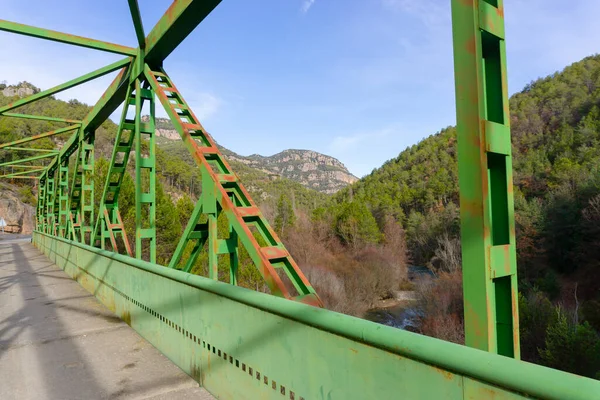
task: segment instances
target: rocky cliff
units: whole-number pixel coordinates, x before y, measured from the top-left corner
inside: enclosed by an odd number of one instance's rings
[[[272,175],[278,175],[299,182],[304,186],[321,192],[331,194],[355,182],[359,179],[351,174],[341,162],[333,157],[309,150],[298,150],[294,149],[286,150],[271,156],[264,156],[255,154],[248,156],[242,156],[219,145],[221,150],[227,159],[239,162]],[[171,140],[176,140],[180,138],[168,119],[157,118],[156,127],[157,136],[161,138],[159,144]]]
[[[25,194],[22,188],[4,183],[0,183],[0,218],[4,218],[6,223],[5,232],[15,233],[30,234],[33,230],[34,226],[35,210],[33,206],[24,202],[31,199],[31,194]]]
[[[31,95],[40,91],[38,88],[29,83],[24,81],[16,85],[8,85],[8,86],[4,83],[0,85],[0,89],[3,96],[7,97],[16,96],[23,97]]]

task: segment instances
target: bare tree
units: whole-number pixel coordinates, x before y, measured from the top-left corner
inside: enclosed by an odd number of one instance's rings
[[[436,272],[440,272],[440,271],[452,273],[461,270],[462,263],[460,239],[455,238],[451,238],[446,231],[438,240],[438,247],[436,248],[434,257],[430,261],[431,265]]]

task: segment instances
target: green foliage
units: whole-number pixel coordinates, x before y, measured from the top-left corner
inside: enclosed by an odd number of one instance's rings
[[[556,314],[556,322],[552,324],[548,325],[546,337],[546,348],[540,351],[540,355],[544,364],[550,367],[573,373],[580,375],[595,378],[600,371],[600,339],[598,335],[588,323],[578,324],[573,324],[561,309],[557,307]]]
[[[584,318],[592,327],[598,331],[600,331],[600,300],[591,300],[584,303],[582,309],[582,314]]]
[[[176,203],[176,208],[179,215],[182,228],[185,228],[191,216],[195,206],[194,202],[191,199],[188,195],[184,194]]]
[[[294,226],[296,219],[295,213],[291,202],[287,195],[282,193],[279,198],[277,205],[277,210],[275,220],[275,229],[278,234],[284,236],[286,228],[289,228]]]
[[[31,187],[27,186],[22,186],[18,191],[20,199],[22,202],[30,205],[35,206],[37,205],[37,200],[35,196],[33,195]]]
[[[342,242],[355,249],[367,244],[374,244],[379,242],[382,236],[379,230],[375,219],[364,202],[356,200],[348,203],[345,203],[337,207],[335,214],[334,227],[335,232]]]
[[[526,296],[519,292],[519,320],[521,352],[522,359],[532,362],[540,362],[539,351],[545,347],[547,330],[548,326],[554,323],[556,319],[556,314],[553,305],[543,293],[536,291],[532,291]]]
[[[168,264],[173,253],[176,247],[182,232],[182,227],[179,214],[178,209],[173,203],[170,197],[164,192],[162,184],[158,181],[156,184],[156,215],[160,217],[156,219],[157,253],[157,263],[164,265]]]

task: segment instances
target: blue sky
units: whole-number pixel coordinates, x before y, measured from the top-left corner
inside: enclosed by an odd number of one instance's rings
[[[207,129],[219,143],[243,155],[255,153],[270,155],[287,148],[311,149],[337,157],[357,176],[365,175],[407,147],[455,122],[450,0],[224,0],[165,62],[165,68]],[[535,78],[545,76],[600,50],[600,1],[594,0],[505,0],[510,94],[516,92]],[[126,0],[81,1],[1,0],[0,12],[3,19],[132,46],[136,43]],[[0,32],[0,79],[11,83],[27,80],[45,89],[117,60],[121,56]],[[76,98],[90,104],[95,103],[113,77],[108,76],[57,95],[62,99]],[[165,0],[138,0],[147,33],[171,3]]]

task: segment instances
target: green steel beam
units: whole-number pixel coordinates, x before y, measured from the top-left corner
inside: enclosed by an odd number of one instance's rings
[[[6,147],[3,149],[7,150],[26,151],[39,152],[54,153],[58,154],[60,150],[48,149],[28,148],[17,147],[9,146],[11,147]]]
[[[46,166],[42,165],[12,165],[11,168],[42,168],[40,167],[46,168]]]
[[[598,399],[599,381],[524,362],[326,310],[313,307],[208,279],[34,231],[33,243],[54,262],[184,371],[219,399],[471,399],[518,399],[587,400]]]
[[[131,58],[128,57],[101,68],[59,85],[16,101],[0,108],[0,114],[16,108],[63,91],[115,71],[131,63]]]
[[[128,2],[133,22],[139,46],[143,50],[145,47],[145,37],[144,30],[139,8],[138,1],[136,0],[128,0]]]
[[[26,119],[42,120],[54,122],[61,122],[73,124],[79,124],[83,121],[77,120],[51,117],[31,115],[26,114],[10,113],[4,113],[0,115],[0,117],[10,117]]]
[[[216,234],[216,219],[221,209],[226,216],[249,255],[273,295],[283,297],[320,307],[324,306],[318,295],[295,261],[252,199],[227,162],[220,153],[216,144],[210,135],[204,129],[200,122],[164,70],[153,71],[146,65],[145,74],[153,90],[169,116],[174,126],[202,173],[202,212],[209,218],[208,236],[209,276],[217,279],[217,258],[219,251],[219,240]],[[184,249],[188,245],[181,243],[197,239],[202,233],[185,229],[191,236],[181,238],[177,249]],[[288,288],[279,274],[278,268],[294,287]],[[263,247],[254,236],[253,230],[261,236],[264,241]],[[182,254],[174,254],[173,258],[180,259]],[[235,255],[228,252],[231,259],[235,260]]]
[[[146,83],[141,79],[136,79],[134,83],[135,91],[135,117],[134,121],[135,147],[135,205],[136,211],[135,258],[143,259],[143,247],[149,248],[149,262],[156,263],[156,163],[155,108],[155,94],[153,90],[143,88],[142,83]],[[148,105],[149,117],[147,122],[142,122],[142,112],[144,105]],[[142,146],[146,139],[148,144],[147,157],[142,157]]]
[[[130,70],[129,64],[120,71],[92,109],[86,116],[82,122],[81,128],[86,132],[93,131],[105,121],[118,107],[122,102],[126,95],[127,91],[127,86]],[[66,156],[70,156],[78,144],[79,132],[75,132],[67,141],[60,151],[58,159],[62,159]],[[52,170],[58,167],[55,160],[50,164],[49,169]]]
[[[219,4],[221,0],[179,0],[172,3],[172,4],[151,31],[146,38],[146,54],[145,61],[152,67],[161,66],[164,59],[182,42],[211,11]]]
[[[55,41],[72,45],[114,53],[132,56],[136,54],[136,49],[129,47],[93,39],[78,36],[40,28],[4,20],[0,20],[0,31],[4,31],[33,37],[48,40]]]
[[[44,138],[53,136],[67,132],[78,129],[80,125],[73,125],[67,127],[58,129],[44,133],[33,136],[2,144],[0,144],[0,149],[9,147],[13,147],[15,145],[29,142],[37,140]]]
[[[130,71],[131,71],[130,64],[130,63],[124,67],[115,78],[93,108],[83,120],[82,125],[85,131],[89,131],[94,130],[102,124],[120,105],[126,97]]]
[[[452,0],[452,9],[457,118],[458,160],[460,196],[465,328],[465,341],[468,346],[514,358],[520,358],[518,312],[518,299],[510,126],[504,33],[503,0]]]
[[[113,252],[119,252],[118,238],[120,238],[127,254],[133,256],[129,242],[118,207],[120,190],[123,178],[127,172],[126,169],[136,136],[135,131],[135,120],[126,118],[130,111],[135,108],[134,115],[137,110],[134,95],[136,80],[127,87],[125,100],[118,129],[114,141],[113,149],[99,205],[99,211],[91,233],[91,243],[95,244],[99,237],[101,248],[105,248],[106,240],[110,240]],[[136,175],[136,187],[138,181],[140,177]]]
[[[39,172],[41,171],[45,171],[46,167],[35,170],[29,170],[12,173],[10,174],[0,175],[0,178],[10,178],[22,175]]]
[[[38,176],[14,176],[9,179],[40,179],[40,177]]]
[[[15,164],[19,164],[37,160],[45,158],[54,157],[56,156],[56,153],[53,153],[49,154],[45,154],[22,159],[3,163],[0,164],[0,167],[7,166]]]

